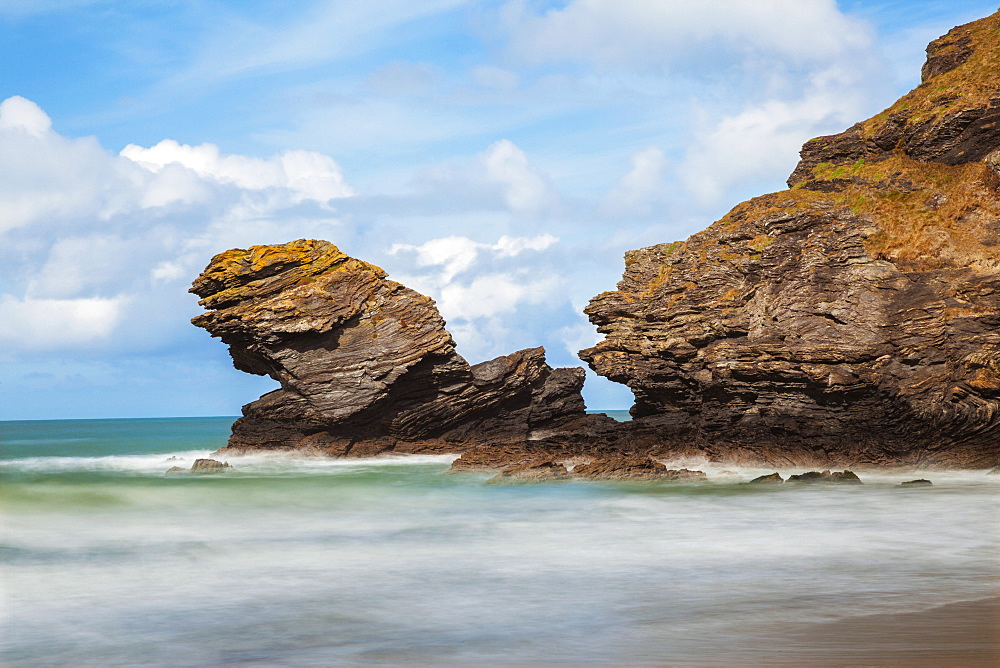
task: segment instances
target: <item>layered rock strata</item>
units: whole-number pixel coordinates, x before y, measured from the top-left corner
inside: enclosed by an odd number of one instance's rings
[[[585,311],[606,338],[580,355],[597,373],[629,386],[636,396],[632,429],[660,435],[661,446],[644,439],[656,452],[695,446],[712,459],[781,464],[877,464],[996,466],[1000,454],[1000,151],[1000,13],[955,29],[929,46],[921,84],[889,109],[839,134],[807,141],[786,190],[741,203],[717,223],[686,240],[627,252],[625,274],[617,290],[596,296]]]
[[[349,257],[329,242],[301,240],[282,245],[234,249],[215,256],[190,289],[208,311],[192,321],[229,345],[235,367],[245,372],[273,377],[282,387],[243,407],[243,417],[235,422],[227,450],[298,449],[333,455],[368,455],[386,451],[455,452],[482,442],[517,443],[596,422],[585,414],[581,393],[583,369],[553,369],[546,365],[543,348],[526,349],[472,367],[460,356],[432,300],[389,279],[381,268]]]
[[[277,379],[281,388],[244,407],[244,417],[235,423],[229,449],[300,449],[335,455],[367,455],[382,452],[463,452],[455,470],[496,469],[538,461],[702,458],[733,463],[832,467],[877,465],[993,467],[1000,461],[1000,13],[953,30],[930,45],[922,83],[890,108],[842,133],[807,141],[786,190],[749,200],[691,239],[627,252],[625,273],[616,290],[595,297],[585,311],[606,338],[580,355],[596,372],[633,389],[633,421],[621,424],[583,413],[581,369],[550,369],[541,349],[528,349],[471,367],[462,359],[431,300],[388,279],[380,268],[348,257],[327,242],[304,241],[234,250],[216,256],[192,288],[209,311],[193,320],[229,345],[236,368]]]

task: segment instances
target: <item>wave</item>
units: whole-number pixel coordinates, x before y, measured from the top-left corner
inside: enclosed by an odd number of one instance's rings
[[[59,456],[27,457],[0,461],[0,472],[41,474],[46,473],[96,472],[132,474],[151,474],[162,475],[171,467],[189,468],[198,458],[213,458],[210,450],[190,450],[173,452],[148,454],[89,456]],[[394,466],[449,465],[458,455],[392,455],[367,458],[337,459],[299,456],[286,453],[256,454],[224,458],[235,467],[237,473],[266,475],[296,473],[300,474],[319,473],[331,473],[340,470]]]

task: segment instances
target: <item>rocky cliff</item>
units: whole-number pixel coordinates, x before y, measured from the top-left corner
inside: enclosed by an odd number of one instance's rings
[[[630,386],[636,397],[632,430],[662,450],[696,447],[712,458],[779,463],[893,464],[991,466],[1000,459],[1000,154],[1000,13],[955,29],[929,46],[921,84],[885,111],[838,134],[807,141],[786,190],[747,201],[689,240],[627,252],[625,273],[616,290],[595,297],[585,311],[606,338],[580,355],[597,373]]]
[[[580,355],[598,373],[632,388],[636,399],[630,424],[584,414],[581,369],[550,369],[539,347],[473,366],[460,357],[432,300],[389,280],[380,268],[348,257],[328,242],[309,241],[228,251],[215,257],[192,288],[208,311],[193,321],[228,344],[237,369],[276,378],[281,388],[248,405],[234,427],[229,449],[304,449],[334,455],[366,455],[381,452],[464,452],[454,468],[470,470],[520,464],[530,471],[568,460],[695,456],[720,461],[781,465],[934,465],[987,467],[1000,463],[1000,13],[953,30],[929,46],[921,84],[885,111],[836,135],[809,140],[785,190],[742,203],[706,230],[686,240],[629,252],[619,289],[596,296],[585,310],[606,338]]]
[[[227,449],[305,449],[332,455],[366,455],[387,451],[456,452],[476,442],[520,442],[596,420],[585,415],[581,393],[583,369],[553,369],[546,365],[542,348],[527,349],[471,367],[455,350],[454,342],[432,300],[389,279],[381,268],[349,257],[329,242],[301,240],[282,245],[231,250],[215,256],[190,289],[208,311],[192,320],[228,344],[235,367],[248,373],[271,376],[282,386],[244,407]]]

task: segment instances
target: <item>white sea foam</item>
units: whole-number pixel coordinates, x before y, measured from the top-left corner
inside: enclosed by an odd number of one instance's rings
[[[217,456],[206,450],[191,450],[165,453],[130,455],[113,455],[82,457],[59,456],[47,457],[34,457],[0,460],[0,471],[41,473],[78,472],[110,472],[144,474],[163,473],[171,467],[190,468],[198,458],[212,458],[225,460],[241,473],[262,475],[288,473],[320,473],[351,469],[393,466],[445,465],[450,463],[459,455],[395,455],[360,458],[343,458],[307,457],[283,453],[246,455],[233,457]]]

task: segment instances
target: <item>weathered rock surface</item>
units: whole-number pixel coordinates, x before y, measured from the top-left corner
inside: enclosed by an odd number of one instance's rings
[[[329,242],[301,240],[281,245],[236,249],[217,255],[190,288],[208,311],[192,321],[229,345],[235,367],[248,373],[271,376],[282,386],[244,407],[225,451],[299,449],[332,455],[364,456],[385,452],[457,452],[477,442],[521,443],[560,429],[597,423],[585,414],[581,393],[583,369],[553,369],[546,365],[542,348],[527,349],[471,367],[455,350],[454,342],[432,300],[389,279],[381,268],[349,257]]]
[[[899,484],[898,487],[927,487],[932,486],[932,481],[925,479],[917,479],[915,480],[907,481]]]
[[[174,466],[167,470],[165,474],[205,474],[224,473],[236,470],[227,462],[221,462],[217,460],[205,458],[200,458],[195,460],[191,468],[187,469],[178,466]]]
[[[635,393],[633,442],[659,455],[696,447],[711,459],[778,465],[895,465],[988,467],[1000,463],[1000,180],[996,170],[1000,145],[1000,13],[956,29],[930,45],[923,83],[889,109],[839,134],[807,141],[789,182],[791,189],[741,203],[716,224],[684,241],[627,252],[625,273],[616,290],[595,297],[585,311],[606,338],[580,355],[597,373],[629,386]]]
[[[681,481],[703,480],[707,477],[703,472],[684,469],[675,470],[667,469],[666,465],[648,456],[629,454],[624,454],[577,465],[570,471],[573,475],[587,478],[609,480],[658,480]]]
[[[760,476],[751,480],[746,484],[780,484],[784,482],[784,480],[777,471],[775,473]]]
[[[863,484],[859,477],[851,471],[847,470],[839,472],[832,472],[827,469],[821,472],[813,471],[801,474],[789,476],[787,483],[792,483],[813,484],[817,483],[834,484],[849,484],[856,485]]]
[[[569,472],[564,465],[552,460],[533,461],[517,464],[503,469],[495,476],[487,481],[487,484],[505,484],[546,482],[554,480],[565,479],[569,477]]]

